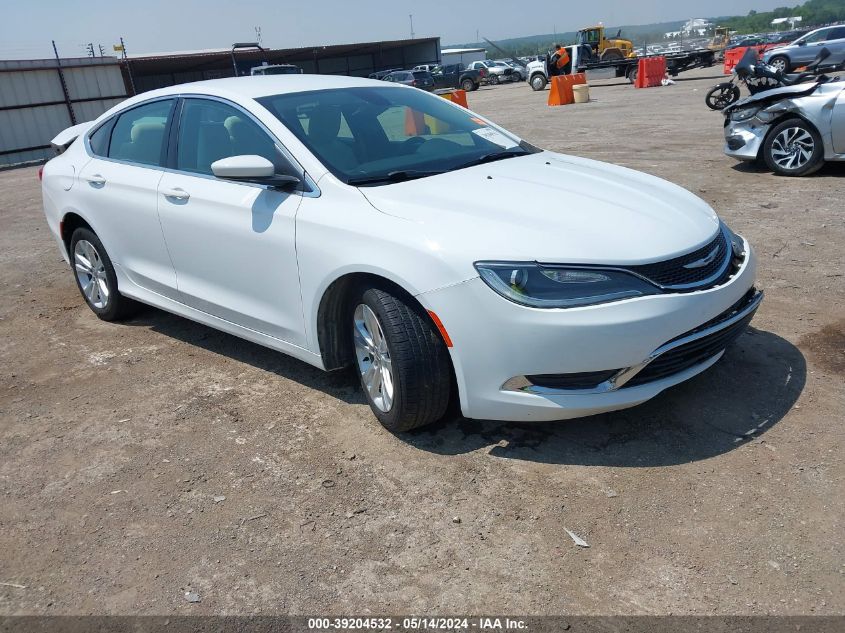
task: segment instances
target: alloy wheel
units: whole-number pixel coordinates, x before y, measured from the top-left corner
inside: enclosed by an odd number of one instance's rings
[[[781,57],[777,57],[770,61],[769,65],[775,69],[781,72],[787,72],[787,63],[785,59]]]
[[[359,304],[354,313],[354,328],[353,332],[354,344],[358,368],[362,378],[362,382],[373,404],[382,412],[389,412],[393,406],[394,394],[394,381],[390,354],[381,324],[378,318],[371,308],[364,304]]]
[[[85,297],[94,308],[103,309],[107,306],[110,294],[105,266],[101,257],[92,243],[83,239],[76,241],[74,249],[74,266],[78,282]]]
[[[796,170],[805,166],[812,158],[815,148],[815,142],[812,135],[804,129],[799,127],[790,127],[780,132],[772,143],[771,152],[772,158],[777,165],[786,170]]]

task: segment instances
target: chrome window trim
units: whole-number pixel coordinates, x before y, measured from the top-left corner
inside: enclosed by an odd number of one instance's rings
[[[98,130],[111,121],[134,109],[160,101],[164,101],[169,100],[178,101],[178,95],[168,95],[153,98],[133,104],[119,111],[114,113],[87,131],[84,136],[84,141],[83,145],[89,157],[116,163],[147,168],[147,169],[162,170],[162,166],[108,157],[94,153],[90,145],[90,137]]]
[[[284,158],[288,160],[301,177],[307,190],[293,190],[288,193],[310,198],[317,198],[321,196],[321,191],[315,182],[301,164],[281,142],[273,132],[253,114],[238,104],[222,97],[193,93],[180,93],[169,95],[161,96],[135,103],[111,115],[95,126],[84,135],[84,148],[89,157],[109,162],[187,176],[201,177],[228,183],[265,189],[276,189],[272,186],[255,183],[238,182],[218,178],[212,174],[205,174],[173,169],[159,165],[154,165],[104,156],[94,153],[90,145],[90,136],[110,121],[133,109],[159,101],[186,99],[191,98],[217,101],[241,111],[257,124],[271,139]],[[173,114],[180,114],[181,110]]]
[[[545,387],[534,385],[524,376],[515,377],[509,380],[502,386],[501,390],[548,396],[579,395],[597,395],[617,391],[632,379],[653,361],[669,351],[711,335],[727,328],[745,318],[750,314],[757,310],[764,296],[763,291],[758,291],[744,307],[733,316],[710,327],[669,342],[657,348],[645,359],[636,365],[620,370],[611,378],[593,388],[587,389],[566,389]],[[711,357],[700,364],[709,362]]]

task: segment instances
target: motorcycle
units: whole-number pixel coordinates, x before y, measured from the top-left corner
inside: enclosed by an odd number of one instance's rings
[[[807,65],[803,73],[792,75],[788,75],[769,65],[759,62],[756,49],[749,48],[734,69],[731,81],[718,84],[709,90],[704,100],[711,110],[722,110],[736,102],[741,98],[741,92],[738,83],[744,83],[752,96],[764,91],[776,88],[794,85],[814,80],[824,72],[831,72],[839,69],[838,65],[822,67],[822,63],[832,54],[826,47],[821,50],[815,60]]]

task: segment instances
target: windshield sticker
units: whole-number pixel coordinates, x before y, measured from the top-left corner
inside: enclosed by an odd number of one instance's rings
[[[509,137],[494,129],[489,127],[486,127],[472,130],[472,133],[505,149],[510,149],[518,146],[518,143]]]

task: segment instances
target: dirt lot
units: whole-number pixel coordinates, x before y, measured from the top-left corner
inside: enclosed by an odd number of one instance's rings
[[[469,95],[470,105],[542,147],[630,166],[672,180],[707,199],[759,251],[765,301],[750,330],[714,369],[634,410],[575,421],[532,425],[456,420],[417,434],[393,437],[376,423],[349,375],[331,376],[263,348],[150,308],[125,325],[99,322],[85,306],[43,220],[35,168],[0,172],[0,614],[340,613],[689,614],[845,614],[843,419],[845,415],[845,165],[826,167],[817,177],[787,181],[752,167],[739,167],[721,154],[722,117],[705,109],[702,97],[717,75],[710,69],[668,88],[637,90],[617,80],[598,81],[590,104],[552,109],[524,84],[487,89]],[[590,549],[575,547],[564,527],[587,540]],[[186,602],[185,591],[198,592],[201,603]]]

